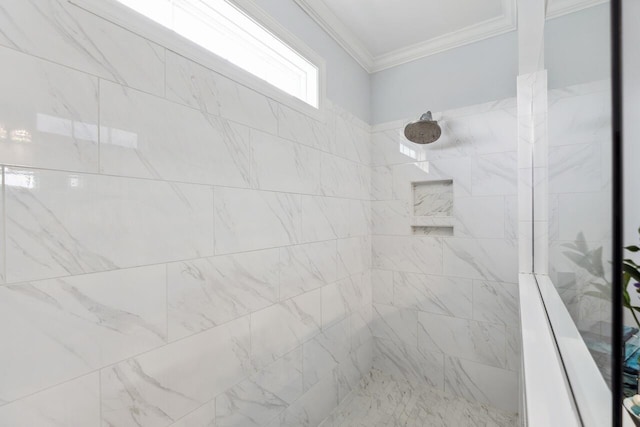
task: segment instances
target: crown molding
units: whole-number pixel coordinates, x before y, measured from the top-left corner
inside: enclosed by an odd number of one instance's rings
[[[546,18],[551,19],[578,11],[584,9],[606,3],[610,0],[577,0],[551,1],[549,0],[549,5],[547,9]]]
[[[503,15],[455,31],[374,57],[360,40],[333,12],[322,0],[294,0],[311,18],[369,73],[373,73],[445,51],[509,32],[517,29],[517,15],[516,0],[502,0],[503,8]],[[550,4],[547,10],[546,17],[550,19],[571,13],[607,2],[609,0],[548,0]]]
[[[374,58],[372,72],[376,72],[432,55],[454,48],[459,47],[502,34],[512,31],[517,30],[516,0],[503,0],[503,15],[495,18],[484,21],[478,23],[450,33],[446,34],[378,56]]]
[[[373,56],[364,45],[342,21],[326,6],[322,0],[294,0],[296,4],[300,7],[327,33],[369,73],[373,71]]]
[[[294,0],[306,13],[369,73],[373,73],[453,48],[458,47],[517,29],[516,28],[516,0],[503,0],[503,6],[504,14],[500,17],[492,19],[434,38],[375,57],[371,53],[360,40],[326,5],[322,0]]]

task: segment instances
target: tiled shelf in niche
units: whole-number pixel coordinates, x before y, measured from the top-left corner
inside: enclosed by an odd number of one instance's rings
[[[439,181],[432,181],[416,182],[412,183],[413,203],[414,216],[435,216],[440,217],[445,216],[451,216],[453,211],[453,180],[441,180]]]
[[[449,236],[453,236],[454,231],[453,226],[412,226],[412,235],[423,235],[441,237]]]

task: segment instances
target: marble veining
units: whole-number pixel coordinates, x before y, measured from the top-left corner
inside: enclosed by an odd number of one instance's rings
[[[451,216],[453,209],[453,181],[436,181],[434,182],[429,182],[413,183],[413,214],[416,216]]]
[[[497,409],[491,406],[466,400],[432,388],[425,384],[394,379],[380,371],[374,370],[369,374],[364,376],[356,390],[334,410],[332,414],[322,423],[320,427],[375,427],[402,426],[406,427],[433,426],[450,427],[454,426],[511,427],[517,425],[517,416],[513,413]]]

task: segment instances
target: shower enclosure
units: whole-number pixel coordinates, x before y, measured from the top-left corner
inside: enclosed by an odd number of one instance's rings
[[[371,120],[354,106],[376,102],[332,99],[325,87],[364,86],[369,97],[374,77],[343,63],[341,46],[327,43],[320,27],[292,3],[291,18],[314,34],[320,108],[303,105],[224,61],[159,31],[156,24],[113,0],[0,0],[0,94],[0,163],[2,182],[0,207],[0,426],[284,427],[348,427],[382,425],[523,425],[528,418],[523,368],[521,310],[534,300],[521,300],[523,275],[539,277],[540,290],[552,289],[565,310],[548,314],[572,385],[579,396],[576,367],[553,320],[564,312],[579,333],[600,392],[611,385],[611,284],[616,273],[611,265],[611,110],[608,3],[580,9],[544,9],[541,2],[523,0],[517,36],[544,46],[545,66],[513,73],[508,96],[448,104],[429,99],[402,119]],[[237,1],[243,12],[262,23],[273,22],[253,2]],[[511,50],[499,54],[519,56],[515,32],[500,35]],[[300,40],[275,24],[282,40]],[[535,329],[547,331],[547,315]],[[433,54],[427,65],[447,60]],[[584,421],[590,412],[578,405]]]

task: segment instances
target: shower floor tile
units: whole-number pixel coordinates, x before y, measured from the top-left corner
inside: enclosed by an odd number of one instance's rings
[[[426,386],[417,385],[404,381],[397,381],[377,370],[373,370],[361,382],[359,388],[353,391],[320,426],[323,427],[419,427],[514,427],[518,425],[517,414],[505,412],[487,405],[467,401]]]

